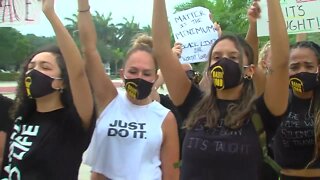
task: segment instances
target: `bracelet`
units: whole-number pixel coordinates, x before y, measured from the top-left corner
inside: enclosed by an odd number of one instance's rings
[[[79,13],[88,12],[89,12],[90,8],[90,6],[86,9],[82,10],[78,10]]]

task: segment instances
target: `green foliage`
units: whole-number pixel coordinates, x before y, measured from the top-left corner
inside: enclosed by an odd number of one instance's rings
[[[0,81],[16,81],[18,79],[19,73],[14,72],[10,73],[1,73],[0,71]]]
[[[92,17],[94,22],[97,34],[97,40],[98,38],[97,47],[99,52],[104,63],[110,63],[111,67],[111,74],[118,74],[119,67],[121,67],[127,51],[130,47],[131,43],[130,42],[135,35],[139,33],[145,33],[150,35],[151,31],[151,26],[142,27],[137,23],[133,16],[131,19],[123,18],[123,22],[116,24],[112,24],[112,13],[110,13],[106,16],[96,11]],[[66,26],[70,33],[72,33],[74,38],[77,43],[79,40],[77,33],[73,33],[78,31],[77,28],[77,15],[74,14],[71,18],[65,18],[71,23]]]
[[[16,30],[12,28],[0,28],[0,52],[1,56],[0,61],[0,68],[5,69],[17,69],[17,68],[26,56],[30,53],[31,47],[27,38],[20,33]]]
[[[130,47],[132,38],[138,33],[142,33],[151,34],[151,26],[141,27],[140,24],[133,18],[123,18],[122,22],[115,24],[112,21],[112,13],[105,15],[98,12],[95,12],[92,17],[96,28],[98,39],[97,46],[102,58],[102,62],[110,64],[112,74],[117,75],[119,69],[123,63],[127,51]],[[246,14],[247,8],[250,2],[249,0],[242,1],[240,0],[188,0],[190,1],[178,5],[174,8],[176,12],[188,9],[193,7],[200,6],[207,8],[212,12],[213,21],[217,21],[221,26],[224,34],[232,33],[234,34],[238,34],[244,37],[247,31],[248,25]],[[40,37],[30,34],[24,36],[16,30],[12,28],[0,28],[0,52],[1,56],[0,61],[0,69],[11,69],[17,70],[24,59],[37,49],[45,45],[54,43],[56,42],[55,37]],[[77,15],[73,14],[71,17],[65,18],[69,23],[66,27],[80,48],[80,43],[78,35],[77,19]],[[320,44],[320,33],[308,34],[308,39]],[[194,69],[200,71],[205,67],[205,63],[193,64]],[[259,39],[261,47],[269,38],[267,37],[263,37]],[[290,35],[290,42],[295,43],[295,35]],[[174,40],[172,36],[172,45]]]
[[[0,61],[0,68],[2,69],[9,70],[13,70],[17,71],[20,67],[20,66],[29,55],[37,49],[47,44],[52,43],[54,42],[54,38],[38,37],[32,34],[24,35],[23,35],[15,29],[13,28],[0,28],[0,52],[1,56]]]
[[[319,33],[314,33],[308,34],[307,40],[313,41],[317,43],[319,46],[320,44],[320,33],[318,32]]]
[[[212,14],[213,20],[219,23],[221,27],[224,34],[237,34],[243,37],[245,37],[248,27],[248,22],[246,14],[247,8],[252,1],[253,0],[247,0],[243,1],[237,0],[238,1],[232,0],[189,0],[189,2],[184,3],[180,4],[175,7],[176,12],[182,11],[188,9],[199,6],[205,7],[205,8],[209,9]],[[307,39],[308,40],[313,41],[320,44],[320,33],[309,33]],[[261,48],[268,40],[269,42],[269,37],[259,37],[259,44]],[[289,35],[291,45],[296,42],[296,35]],[[198,65],[194,65],[194,67],[198,68]]]

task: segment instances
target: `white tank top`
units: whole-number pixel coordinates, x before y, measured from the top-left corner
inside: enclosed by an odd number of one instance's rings
[[[163,122],[169,111],[159,103],[155,101],[147,105],[140,106],[132,104],[123,92],[117,92],[119,93],[103,111],[97,121],[95,130],[90,144],[86,153],[84,163],[91,166],[93,172],[99,173],[113,180],[161,180],[162,174],[160,167],[161,163],[160,158],[160,152],[163,136],[161,127]]]

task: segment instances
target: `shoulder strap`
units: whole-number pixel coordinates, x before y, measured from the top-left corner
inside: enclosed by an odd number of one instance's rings
[[[252,116],[251,120],[259,137],[259,140],[260,146],[262,150],[263,160],[268,164],[269,164],[279,175],[282,168],[268,155],[267,142],[266,132],[265,132],[262,121],[260,116],[256,111]]]
[[[292,169],[285,169],[281,170],[281,174],[288,176],[299,177],[306,177],[313,178],[317,177],[317,179],[320,178],[320,169],[318,168],[316,169],[302,169],[298,170]]]

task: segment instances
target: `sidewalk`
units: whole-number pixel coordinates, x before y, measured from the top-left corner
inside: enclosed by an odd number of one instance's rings
[[[0,93],[12,99],[15,97],[15,94],[17,83],[12,81],[0,81]]]

